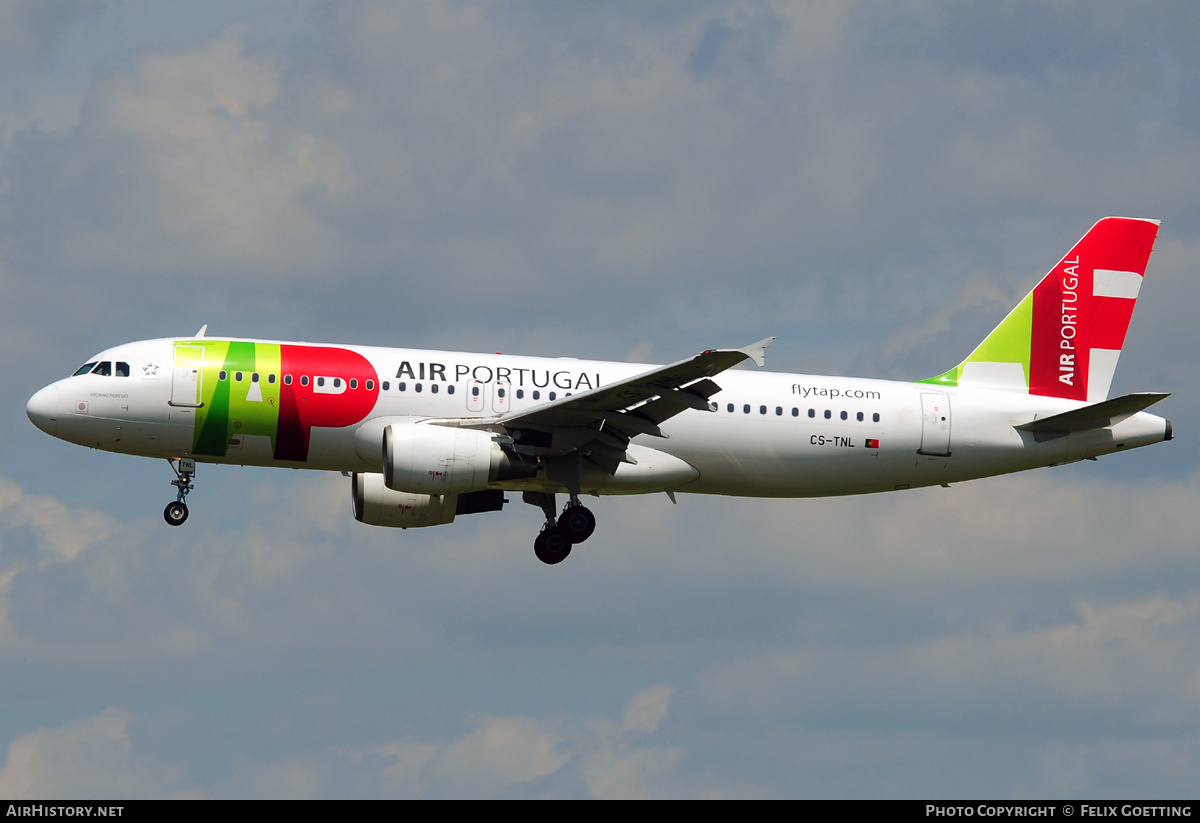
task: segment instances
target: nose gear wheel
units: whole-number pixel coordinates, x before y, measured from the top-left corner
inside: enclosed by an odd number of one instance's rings
[[[176,501],[167,504],[163,513],[164,519],[167,524],[174,526],[182,525],[187,520],[189,513],[188,508],[184,502]]]
[[[191,481],[195,473],[195,460],[190,458],[167,459],[177,478],[170,483],[178,489],[176,501],[169,503],[164,510],[163,514],[165,522],[172,526],[180,526],[188,519],[189,511],[184,499],[194,487]]]

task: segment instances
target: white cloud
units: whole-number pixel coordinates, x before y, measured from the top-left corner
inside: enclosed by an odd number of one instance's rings
[[[601,716],[574,718],[557,713],[543,718],[482,716],[475,718],[471,729],[461,736],[447,741],[404,741],[338,754],[357,763],[381,762],[380,789],[385,796],[505,796],[523,786],[544,797],[578,796],[592,798],[662,797],[730,792],[733,786],[697,786],[679,772],[684,752],[679,746],[656,745],[652,739],[668,711],[673,688],[657,684],[630,697],[620,722]]]
[[[185,787],[183,770],[137,748],[131,729],[137,719],[133,714],[121,708],[109,708],[98,714],[51,728],[45,728],[20,736],[8,746],[6,760],[0,771],[0,794],[13,799],[58,798],[88,799],[162,797],[180,797],[189,794]]]
[[[73,511],[60,501],[52,497],[25,494],[17,483],[0,476],[0,542],[11,548],[13,539],[23,533],[30,538],[36,551],[37,566],[42,567],[49,563],[61,563],[75,560],[88,545],[107,538],[116,532],[119,526],[116,520],[105,513],[92,509]]]
[[[255,761],[243,755],[231,757],[232,769],[207,788],[186,785],[184,769],[139,743],[132,731],[142,721],[128,710],[112,707],[95,715],[19,736],[8,748],[7,758],[0,770],[0,793],[13,798],[52,797],[153,797],[186,796],[303,798],[353,796],[404,797],[499,797],[525,795],[552,797],[622,798],[745,793],[749,786],[696,785],[680,773],[683,749],[654,743],[653,737],[667,709],[672,688],[659,684],[631,697],[624,715],[644,713],[652,703],[653,722],[620,722],[601,716],[573,717],[559,713],[541,717],[480,715],[472,718],[462,735],[421,740],[413,737],[357,748],[332,748],[310,755]]]
[[[111,211],[105,216],[82,210],[64,255],[94,255],[98,266],[114,271],[126,268],[143,275],[167,262],[190,271],[229,272],[216,278],[226,289],[235,284],[230,278],[249,269],[270,281],[314,271],[317,264],[330,265],[334,233],[302,205],[302,199],[316,190],[335,195],[340,183],[338,149],[279,121],[272,111],[281,94],[280,57],[268,51],[252,51],[245,43],[247,28],[240,24],[186,51],[150,51],[139,56],[131,69],[111,74],[97,82],[85,108],[80,130],[94,147],[75,161],[104,166],[104,189]]]
[[[47,54],[64,28],[83,13],[94,11],[96,4],[90,0],[6,0],[0,7],[0,68]]]

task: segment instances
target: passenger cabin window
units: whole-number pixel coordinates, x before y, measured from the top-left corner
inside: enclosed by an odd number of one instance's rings
[[[307,387],[309,384],[309,377],[306,375],[300,377],[300,382],[302,386]]]
[[[448,387],[447,385],[447,393],[450,394],[454,394],[455,388],[453,385],[449,385]]]
[[[291,386],[293,381],[292,375],[289,374],[284,376],[284,380],[283,381],[286,386]]]

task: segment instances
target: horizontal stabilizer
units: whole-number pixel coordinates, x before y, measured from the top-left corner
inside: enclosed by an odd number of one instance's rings
[[[1019,430],[1033,433],[1039,441],[1073,433],[1113,426],[1169,396],[1169,393],[1151,393],[1147,392],[1127,395],[1015,426]]]

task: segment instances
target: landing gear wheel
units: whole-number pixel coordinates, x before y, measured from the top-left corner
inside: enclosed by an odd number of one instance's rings
[[[556,526],[544,529],[537,537],[534,546],[536,556],[544,563],[552,565],[562,562],[571,553],[572,543],[561,528]]]
[[[163,514],[165,522],[172,526],[177,526],[181,525],[187,520],[189,513],[188,508],[185,503],[177,501],[168,504],[164,510]]]
[[[191,458],[169,458],[168,462],[177,478],[170,483],[178,489],[176,501],[168,504],[164,510],[163,516],[166,523],[172,526],[180,526],[187,520],[189,512],[187,506],[184,501],[188,493],[194,489],[191,481],[195,473],[195,460]]]
[[[596,518],[590,510],[582,505],[574,505],[566,508],[557,520],[557,528],[565,533],[574,545],[585,541],[592,535],[596,527]]]

